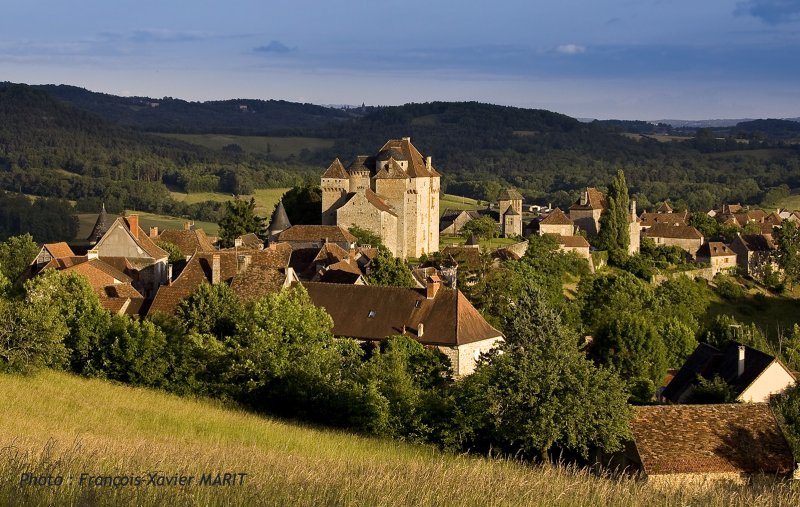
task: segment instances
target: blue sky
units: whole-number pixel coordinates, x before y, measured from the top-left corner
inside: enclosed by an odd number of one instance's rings
[[[172,96],[193,100],[233,98],[271,98],[327,104],[361,104],[385,105],[434,100],[471,100],[552,110],[578,117],[646,119],[687,118],[800,117],[800,0],[685,0],[503,1],[406,0],[272,1],[230,0],[225,2],[152,0],[28,0],[24,2],[5,0],[0,13],[0,80],[31,83],[64,83],[120,95]]]

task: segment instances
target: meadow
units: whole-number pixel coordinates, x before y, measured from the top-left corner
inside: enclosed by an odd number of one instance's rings
[[[571,467],[530,465],[514,461],[439,453],[433,448],[315,428],[250,414],[217,402],[179,398],[165,393],[44,370],[30,377],[0,374],[0,505],[355,505],[362,506],[439,505],[480,506],[503,505],[582,506],[697,505],[720,506],[798,505],[800,494],[783,485],[756,489],[723,486],[705,491],[657,491],[641,480],[604,478]],[[228,485],[199,485],[204,473],[215,479],[217,473],[237,474]],[[194,477],[184,485],[155,485],[174,477]],[[47,486],[22,482],[25,472],[38,479]],[[105,477],[123,477],[115,488]],[[138,476],[143,482],[138,486],[120,484],[133,483]],[[152,473],[156,484],[148,483]]]

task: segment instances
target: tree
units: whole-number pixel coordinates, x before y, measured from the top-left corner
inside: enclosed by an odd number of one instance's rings
[[[499,236],[500,232],[499,224],[493,219],[487,216],[484,216],[479,218],[471,220],[464,225],[461,231],[461,235],[467,239],[474,234],[477,238],[486,240],[494,238]]]
[[[265,219],[255,214],[255,199],[251,198],[248,202],[237,198],[226,202],[226,211],[224,216],[219,223],[219,227],[220,243],[222,247],[232,247],[236,238],[245,234],[254,233],[262,239],[266,239],[267,235],[265,223]]]
[[[322,194],[319,185],[309,182],[304,184],[295,186],[285,193],[282,198],[283,203],[288,217],[291,224],[296,225],[310,225],[319,224],[321,220],[322,204]]]
[[[3,275],[13,283],[25,272],[40,250],[39,246],[33,241],[33,237],[29,234],[22,234],[24,235],[10,237],[0,245],[0,269]]]
[[[577,347],[577,338],[562,325],[556,313],[545,306],[534,292],[520,299],[517,313],[507,325],[508,340],[500,349],[489,354],[479,363],[474,373],[457,384],[457,420],[462,424],[459,430],[464,448],[492,449],[511,455],[547,460],[553,447],[587,455],[590,447],[595,446],[611,451],[621,448],[623,441],[629,437],[627,394],[624,384],[612,371],[594,366]]]
[[[401,259],[394,257],[388,250],[381,248],[376,256],[372,260],[369,265],[369,270],[368,281],[371,285],[404,287],[416,287],[413,275],[410,269],[405,262]]]
[[[718,375],[714,375],[712,379],[708,379],[701,377],[698,378],[698,384],[694,386],[689,397],[685,402],[688,404],[707,404],[734,403],[736,400],[736,395],[731,386],[723,379]]]
[[[176,263],[181,262],[186,260],[186,258],[181,251],[178,246],[173,243],[166,241],[157,241],[156,243],[158,247],[167,252],[169,256],[167,261],[170,263]]]
[[[371,231],[364,229],[355,225],[353,225],[347,230],[357,238],[357,242],[359,246],[369,246],[375,248],[383,246],[381,237]]]
[[[189,332],[195,332],[201,334],[207,334],[220,338],[235,335],[237,323],[241,320],[243,312],[242,304],[228,285],[224,283],[216,284],[201,283],[199,287],[187,298],[178,303],[175,314]]]
[[[800,281],[800,230],[795,223],[785,220],[780,228],[775,231],[775,238],[777,245],[776,259],[778,264],[784,272],[784,279],[792,290],[796,282]]]
[[[771,398],[770,403],[776,416],[787,439],[794,452],[796,458],[800,457],[800,384],[795,384],[784,392]]]
[[[592,353],[600,363],[615,369],[622,378],[630,379],[643,378],[650,379],[655,385],[660,385],[666,370],[666,348],[657,328],[652,321],[644,316],[627,313],[616,314],[613,319],[598,332],[592,345]]]
[[[583,324],[588,332],[593,332],[603,327],[618,316],[625,313],[640,314],[648,314],[653,307],[655,296],[651,285],[626,272],[602,273],[583,277],[578,285],[578,300],[581,306],[581,315]]]
[[[62,341],[68,330],[61,317],[53,306],[36,304],[29,301],[11,301],[0,297],[0,372],[12,372],[27,373],[43,367],[61,368],[67,364],[67,351]]]
[[[599,247],[610,252],[620,251],[619,256],[623,257],[627,255],[630,242],[630,206],[627,186],[623,170],[618,170],[617,175],[612,179],[607,197],[607,207],[603,212],[600,221],[600,228],[597,240]]]

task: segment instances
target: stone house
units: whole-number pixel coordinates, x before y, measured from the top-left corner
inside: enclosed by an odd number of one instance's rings
[[[640,229],[644,231],[657,224],[664,224],[678,226],[688,226],[688,211],[674,213],[670,207],[668,212],[659,211],[657,212],[643,212],[639,217],[640,225]]]
[[[774,271],[779,269],[773,258],[776,247],[771,235],[759,234],[753,234],[751,235],[739,235],[731,242],[730,247],[737,255],[737,261],[738,265],[746,274],[755,278],[760,278],[764,275],[765,267],[770,266]]]
[[[440,350],[450,359],[454,375],[461,376],[472,373],[480,355],[499,345],[504,339],[501,332],[489,325],[459,290],[442,288],[438,277],[430,277],[426,287],[421,289],[356,285],[342,285],[310,282],[303,284],[314,304],[325,309],[334,320],[334,336],[368,342],[377,342],[396,335],[410,336],[422,344]]]
[[[652,226],[641,234],[652,239],[657,245],[676,246],[686,251],[694,258],[703,243],[703,236],[697,229],[691,226],[672,225],[663,223],[659,223]]]
[[[445,210],[440,219],[440,235],[458,235],[466,224],[467,223],[482,216],[477,210],[450,210]]]
[[[722,483],[740,485],[750,483],[770,483],[776,480],[791,478],[795,468],[792,451],[769,405],[764,403],[709,405],[670,405],[633,407],[634,415],[631,421],[632,441],[626,445],[625,450],[600,460],[604,467],[635,474],[654,486],[661,488],[706,488]]]
[[[735,270],[737,263],[737,254],[722,242],[718,242],[708,241],[703,244],[697,252],[696,260],[702,263],[709,264],[712,269],[712,277],[721,272],[727,272]]]
[[[498,219],[502,236],[508,238],[517,237],[521,237],[523,232],[522,213],[522,203],[523,197],[518,191],[512,188],[507,188],[502,191],[498,197],[498,209],[499,217]]]
[[[574,236],[575,225],[572,219],[571,219],[558,208],[555,209],[542,218],[538,223],[540,235],[548,234],[552,234],[560,236]]]
[[[54,243],[44,244],[34,259],[31,263],[28,276],[38,273],[40,271],[54,260],[65,258],[76,257],[76,255],[66,242],[60,242],[58,243]]]
[[[338,225],[348,228],[356,225],[379,236],[384,246],[399,258],[419,257],[439,250],[439,209],[440,175],[432,165],[432,158],[423,156],[413,145],[409,137],[387,141],[374,155],[359,155],[346,169],[337,157],[321,177],[322,199],[322,225]]]
[[[167,282],[167,266],[168,254],[156,245],[150,237],[139,227],[139,215],[132,214],[127,217],[119,217],[114,220],[94,246],[89,250],[87,255],[89,259],[99,258],[133,277],[133,286],[148,298],[153,298],[159,286]]]
[[[674,403],[683,403],[689,398],[700,377],[710,380],[718,376],[728,384],[736,397],[736,401],[747,402],[766,402],[772,394],[780,393],[795,383],[795,376],[775,357],[747,346],[731,341],[721,350],[702,342],[689,357],[660,395],[662,400]]]
[[[600,218],[603,212],[607,207],[606,197],[602,192],[592,187],[587,187],[581,194],[579,200],[569,207],[569,216],[577,227],[586,232],[589,238],[596,236],[600,228]]]
[[[574,252],[580,257],[586,259],[592,265],[590,250],[590,245],[586,239],[582,236],[566,236],[554,234],[553,235],[559,243],[559,250],[566,252]]]

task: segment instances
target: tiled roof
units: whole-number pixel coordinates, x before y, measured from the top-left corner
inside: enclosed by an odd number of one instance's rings
[[[334,335],[367,340],[380,340],[393,335],[405,334],[413,337],[425,345],[457,346],[502,336],[500,332],[488,324],[479,313],[459,291],[441,287],[433,299],[428,299],[424,289],[316,283],[303,283],[316,307],[324,307],[334,320]],[[424,324],[423,335],[418,337],[419,324]]]
[[[745,358],[744,371],[742,375],[738,375],[739,343],[731,341],[721,350],[702,342],[689,357],[662,394],[665,399],[675,402],[679,402],[687,391],[698,382],[698,375],[710,380],[717,375],[729,385],[737,396],[746,390],[776,359],[775,357],[745,345]]]
[[[570,208],[570,210],[590,210],[598,210],[607,208],[606,198],[603,193],[592,187],[587,187],[585,191],[584,191],[587,197],[587,203],[582,203],[584,194],[582,193],[581,197]]]
[[[665,213],[660,212],[654,213],[645,212],[640,215],[641,226],[646,227],[651,227],[657,224],[662,224],[684,226],[688,225],[688,212],[683,212],[673,213],[675,212]]]
[[[691,226],[672,225],[661,223],[657,223],[642,233],[651,238],[658,237],[676,239],[702,239],[702,234],[695,228]]]
[[[403,159],[408,161],[407,175],[411,177],[437,177],[441,175],[432,167],[427,168],[425,164],[425,160],[420,152],[414,147],[409,138],[404,138],[400,139],[394,139],[387,141],[379,151],[379,153],[385,150],[396,150],[403,154]]]
[[[337,157],[331,164],[325,172],[323,173],[322,178],[349,179],[349,176],[347,172],[341,162]]]
[[[755,403],[737,404],[644,406],[636,407],[631,426],[633,437],[644,471],[648,475],[701,473],[747,473],[784,474],[792,472],[794,463],[791,450],[775,418],[767,404]]]
[[[318,280],[319,283],[338,284],[350,284],[348,285],[356,284],[363,277],[360,273],[358,274],[340,270],[326,270]]]
[[[53,243],[45,244],[42,247],[47,249],[47,250],[53,258],[74,257],[75,254],[66,242],[61,242],[57,243]]]
[[[291,224],[281,198],[272,215],[269,225],[269,231],[282,231],[291,227]]]
[[[236,295],[243,301],[247,302],[256,300],[268,294],[277,293],[283,288],[286,283],[287,276],[285,270],[276,269],[265,265],[255,264],[251,264],[248,268],[235,275],[231,283],[231,288]]]
[[[347,272],[354,274],[362,274],[362,273],[357,263],[346,260],[343,260],[330,265],[326,268],[329,270],[335,270]]]
[[[95,259],[89,260],[84,257],[85,261],[71,263],[71,266],[65,266],[62,270],[66,272],[71,271],[83,274],[88,280],[90,285],[95,288],[117,283],[130,283],[132,278],[100,259]]]
[[[522,200],[523,198],[520,192],[513,188],[504,188],[500,193],[498,197],[498,201],[505,200]]]
[[[319,250],[316,256],[314,257],[313,262],[335,263],[346,259],[350,256],[349,252],[345,250],[335,243],[325,243]]]
[[[103,204],[101,210],[90,234],[87,239],[87,240],[91,245],[99,241],[108,230],[108,219],[104,204]]]
[[[394,158],[390,158],[387,162],[380,162],[381,166],[374,177],[377,179],[406,179],[408,176],[401,166],[398,164]]]
[[[657,210],[658,213],[672,213],[673,209],[666,201],[662,203],[662,204]]]
[[[588,242],[584,237],[579,235],[569,236],[565,236],[557,234],[547,234],[556,237],[559,244],[566,247],[575,248],[589,248],[590,246]]]
[[[549,225],[574,225],[573,220],[568,217],[560,208],[556,208],[547,215],[547,216],[540,221],[540,224]]]
[[[460,267],[467,270],[476,269],[481,265],[481,252],[479,248],[464,246],[447,246],[442,251],[442,258],[447,258],[452,257],[455,262],[457,262]]]
[[[762,234],[752,234],[748,235],[741,235],[734,239],[735,242],[738,242],[744,246],[748,251],[760,251],[764,252],[773,250],[775,247],[774,243],[769,236]]]
[[[728,246],[721,242],[705,242],[700,248],[696,254],[700,257],[707,257],[712,258],[716,257],[733,256],[737,255]]]
[[[166,259],[169,255],[155,244],[143,230],[139,226],[136,235],[131,229],[129,220],[125,217],[117,218],[131,234],[135,242],[153,259]]]
[[[306,242],[326,240],[333,242],[341,242],[354,243],[358,240],[351,233],[342,227],[337,225],[295,225],[283,231],[278,236],[278,241],[289,241]]]
[[[188,230],[180,230],[168,229],[161,232],[157,239],[163,241],[174,244],[184,256],[188,256],[192,255],[196,252],[208,252],[216,250],[214,246],[209,239],[204,230],[200,229]]]
[[[386,203],[383,199],[372,191],[372,190],[368,188],[364,191],[367,201],[378,209],[382,211],[387,212],[397,217],[397,215],[393,208]]]

